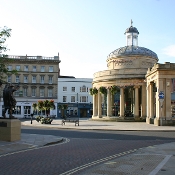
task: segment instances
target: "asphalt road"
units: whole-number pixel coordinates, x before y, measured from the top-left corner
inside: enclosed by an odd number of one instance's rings
[[[41,148],[18,153],[0,157],[0,174],[3,175],[19,174],[22,175],[38,175],[42,174],[49,175],[60,175],[77,174],[81,173],[88,168],[95,166],[102,162],[112,160],[117,154],[126,152],[129,153],[137,149],[148,146],[170,142],[175,141],[175,132],[146,132],[138,131],[140,132],[114,131],[86,131],[64,130],[36,129],[22,129],[22,133],[41,134],[45,134],[58,136],[65,137],[65,141],[62,143],[56,145],[52,145]]]
[[[108,131],[90,130],[80,130],[62,129],[50,129],[48,128],[44,129],[38,128],[40,129],[35,129],[34,126],[31,130],[30,126],[28,130],[26,126],[26,129],[21,129],[22,133],[38,134],[49,135],[59,136],[69,138],[78,138],[97,139],[103,139],[122,140],[175,140],[175,130],[174,132],[170,131],[166,132],[167,131]]]

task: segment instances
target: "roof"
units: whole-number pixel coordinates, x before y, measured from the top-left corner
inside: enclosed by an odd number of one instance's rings
[[[158,59],[158,57],[156,53],[148,49],[143,47],[135,46],[130,45],[130,46],[121,47],[115,50],[109,54],[108,58],[123,56],[129,56],[136,55],[147,56],[152,57]]]
[[[139,34],[139,33],[136,27],[130,26],[131,27],[127,28],[124,34],[129,33],[135,33]]]

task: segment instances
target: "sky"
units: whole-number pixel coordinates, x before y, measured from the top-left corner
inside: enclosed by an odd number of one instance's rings
[[[137,28],[139,32],[138,43],[139,46],[147,48],[153,51],[158,55],[159,63],[170,62],[175,63],[175,0],[0,0],[0,26],[1,28],[5,26],[12,29],[11,37],[7,39],[6,44],[9,50],[6,54],[11,55],[45,56],[51,57],[59,55],[61,60],[60,67],[60,74],[62,75],[73,76],[77,78],[93,78],[93,74],[100,71],[107,70],[107,56],[113,51],[120,47],[126,46],[126,38],[124,34],[125,30],[131,25],[131,18],[133,22],[133,26]]]

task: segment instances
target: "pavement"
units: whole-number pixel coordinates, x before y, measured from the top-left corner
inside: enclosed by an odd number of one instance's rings
[[[106,161],[103,163],[92,168],[89,167],[87,171],[83,172],[82,175],[98,175],[102,174],[104,175],[113,174],[124,175],[122,174],[143,175],[175,175],[175,142],[171,142],[173,143],[168,143],[159,145],[155,145],[150,147],[146,147],[138,150],[134,150],[116,155],[112,161]],[[72,123],[67,123],[62,126],[61,123],[61,119],[54,119],[52,124],[41,124],[34,120],[32,121],[32,125],[30,120],[21,120],[21,128],[37,128],[60,129],[65,129],[88,130],[101,130],[124,131],[155,131],[157,132],[162,131],[171,132],[175,132],[175,126],[156,126],[144,123],[145,122],[114,122],[94,121],[87,119],[80,119],[79,127]],[[64,139],[60,136],[60,137],[49,135],[27,134],[21,133],[21,141],[10,142],[0,141],[0,157],[7,154],[13,154],[13,153],[35,148],[42,147],[46,145],[58,143]]]

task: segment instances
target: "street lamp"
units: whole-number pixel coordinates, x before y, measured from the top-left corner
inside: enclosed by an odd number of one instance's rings
[[[77,113],[79,119],[78,110],[78,101],[77,103]]]

